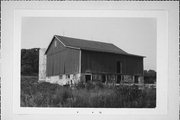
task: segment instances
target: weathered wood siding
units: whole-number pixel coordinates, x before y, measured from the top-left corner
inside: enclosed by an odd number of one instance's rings
[[[121,72],[121,74],[130,75],[143,75],[143,57],[129,56],[116,54],[108,53],[98,52],[92,51],[82,50],[81,68],[81,72],[84,73],[88,72],[93,73],[108,73],[112,74],[117,73],[117,64],[118,60],[122,65]]]
[[[61,74],[65,74],[78,73],[79,71],[79,58],[80,50],[73,49],[64,47],[64,45],[59,41],[55,38],[54,39],[51,44],[48,51],[47,52],[47,72],[46,76],[52,76]]]

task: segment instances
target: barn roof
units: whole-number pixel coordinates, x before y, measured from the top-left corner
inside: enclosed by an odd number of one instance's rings
[[[139,55],[136,55],[130,54],[126,52],[118,47],[111,43],[107,43],[103,42],[93,41],[80,39],[68,37],[56,35],[54,37],[57,39],[66,47],[77,49],[87,50],[94,51],[103,52],[114,53],[126,55],[137,56]],[[48,50],[50,46],[51,45],[49,45],[45,53],[45,55]],[[50,44],[51,44],[53,40],[52,40]],[[142,57],[144,56],[140,56],[138,57]]]

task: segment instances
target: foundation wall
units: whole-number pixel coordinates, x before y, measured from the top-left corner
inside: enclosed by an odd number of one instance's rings
[[[96,82],[96,81],[100,81],[106,84],[110,83],[114,83],[116,84],[119,78],[120,80],[119,79],[120,83],[121,84],[126,83],[131,84],[135,83],[135,76],[131,75],[120,75],[122,77],[118,78],[117,76],[119,75],[116,74],[98,74],[92,73],[94,74],[90,73],[82,73],[80,79],[81,77],[81,80],[85,82],[86,81],[86,77],[84,76],[89,75],[93,76],[90,78],[92,78],[91,81]],[[138,76],[138,82],[135,84],[144,84],[144,77],[142,76]]]
[[[51,83],[62,85],[70,85],[77,84],[80,80],[80,74],[67,74],[69,75],[64,74],[62,75],[58,75],[54,76],[46,77],[46,80],[44,81]]]
[[[139,84],[144,84],[144,77],[143,76],[139,76],[138,81]]]

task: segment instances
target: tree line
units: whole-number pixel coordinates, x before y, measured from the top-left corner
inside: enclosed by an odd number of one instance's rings
[[[33,48],[31,49],[21,49],[21,75],[34,76],[38,76],[39,66],[39,48]]]
[[[156,71],[152,70],[144,70],[144,83],[151,84],[155,83],[156,81]]]

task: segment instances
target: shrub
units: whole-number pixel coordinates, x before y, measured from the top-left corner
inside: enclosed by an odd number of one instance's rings
[[[95,84],[95,86],[101,89],[105,87],[104,86],[102,82],[101,81],[97,81]]]
[[[94,82],[89,81],[85,84],[85,88],[89,90],[92,89],[96,88],[94,87],[96,86],[92,83]]]
[[[80,81],[75,85],[77,89],[81,89],[85,88],[85,85],[83,81],[82,80]]]

